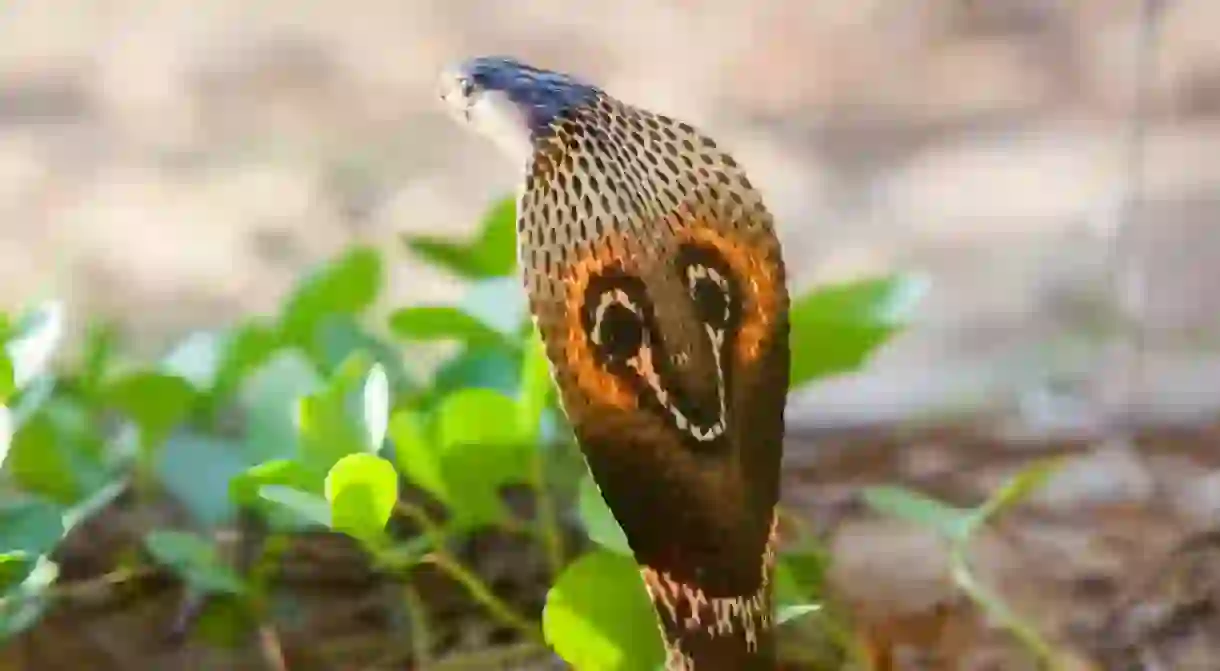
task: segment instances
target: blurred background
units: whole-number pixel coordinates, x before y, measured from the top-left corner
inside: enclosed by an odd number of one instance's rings
[[[621,0],[617,2],[360,0],[37,0],[0,5],[0,302],[14,309],[48,297],[65,300],[68,342],[80,343],[90,322],[104,317],[121,325],[123,347],[141,357],[158,357],[187,333],[276,312],[305,272],[359,242],[387,251],[385,307],[456,302],[465,285],[403,249],[402,234],[473,237],[488,207],[517,188],[518,167],[444,116],[433,85],[443,65],[479,54],[505,54],[591,80],[621,99],[698,124],[741,160],[777,217],[795,292],[842,280],[898,272],[923,276],[928,290],[911,326],[857,372],[817,382],[791,398],[789,476],[816,486],[785,490],[794,508],[816,522],[838,564],[830,583],[890,640],[896,614],[950,601],[941,548],[923,531],[863,516],[849,498],[861,482],[933,481],[976,503],[1024,458],[976,437],[910,436],[892,427],[969,417],[1045,441],[1035,447],[1072,454],[1073,463],[1011,546],[988,546],[984,571],[1054,632],[1104,620],[1083,593],[1110,603],[1149,560],[1220,517],[1220,464],[1215,463],[1220,383],[1220,4],[1203,0],[1164,0],[1151,20],[1137,0],[799,0]],[[1113,438],[1114,423],[1206,427],[1188,435],[1164,434],[1152,448]],[[112,654],[118,668],[189,668],[161,648]],[[855,451],[799,436],[861,424],[887,426],[885,434],[847,440]],[[943,666],[893,668],[1024,669],[1003,655]],[[35,633],[25,669],[55,668],[48,642]],[[202,656],[190,668],[269,668]],[[1208,669],[1214,655],[1198,665],[1078,667]],[[95,633],[78,658],[107,636]],[[470,550],[479,562],[496,552]]]
[[[1220,292],[1216,292],[1220,164],[1220,9],[1209,2],[1164,2],[1150,80],[1141,205],[1127,209],[1140,4],[1131,0],[881,2],[683,1],[576,4],[543,0],[512,2],[297,2],[57,0],[8,3],[0,12],[0,285],[6,305],[44,294],[64,297],[77,321],[91,314],[115,315],[138,345],[152,351],[190,328],[273,308],[300,272],[354,239],[390,246],[402,231],[469,235],[489,201],[513,192],[517,168],[441,115],[432,85],[442,64],[477,54],[504,53],[590,78],[621,97],[701,124],[739,153],[778,215],[797,287],[881,271],[925,272],[934,285],[913,329],[859,374],[801,395],[799,421],[860,421],[961,407],[1019,409],[1045,419],[1048,393],[1113,403],[1159,416],[1197,415],[1220,405]],[[454,282],[409,259],[393,263],[394,301],[454,297]],[[1131,351],[1107,345],[1120,318],[1139,326],[1139,380],[1130,388]]]

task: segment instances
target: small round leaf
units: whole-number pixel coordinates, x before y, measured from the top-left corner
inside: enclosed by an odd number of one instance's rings
[[[612,671],[652,671],[663,661],[663,651],[656,615],[643,584],[638,567],[631,558],[603,550],[597,550],[582,556],[566,568],[549,591],[543,615],[543,630],[547,642],[574,669],[594,668]]]
[[[619,524],[607,506],[593,478],[587,473],[582,477],[579,487],[578,512],[589,538],[600,545],[616,553],[631,557],[633,553]]]
[[[325,482],[325,495],[331,507],[331,524],[334,529],[348,534],[360,540],[368,541],[380,537],[397,501],[398,476],[391,463],[380,457],[365,453],[358,453],[345,456],[330,469]]]

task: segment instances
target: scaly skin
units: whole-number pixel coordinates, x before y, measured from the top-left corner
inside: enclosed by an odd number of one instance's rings
[[[508,58],[486,57],[469,60],[444,74],[441,93],[456,117],[489,135],[526,167],[518,204],[518,255],[531,310],[544,342],[562,402],[595,481],[628,539],[653,603],[667,651],[667,670],[775,669],[771,585],[776,539],[775,526],[789,364],[786,272],[772,218],[740,166],[712,140],[689,125],[624,103],[568,75],[537,69]]]

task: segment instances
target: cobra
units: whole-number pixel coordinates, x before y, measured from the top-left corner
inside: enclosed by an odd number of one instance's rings
[[[509,57],[476,57],[444,71],[440,95],[455,118],[491,139],[524,168],[517,203],[517,258],[532,315],[544,343],[561,402],[592,475],[628,540],[655,610],[670,670],[775,669],[771,582],[776,550],[776,517],[789,364],[786,272],[772,217],[741,166],[712,139],[686,123],[623,102],[572,75],[536,68]]]

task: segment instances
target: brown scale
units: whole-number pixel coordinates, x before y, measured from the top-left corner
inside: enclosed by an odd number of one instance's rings
[[[788,299],[784,266],[770,213],[736,161],[689,125],[627,105],[603,95],[554,122],[556,132],[540,140],[519,206],[519,244],[531,309],[544,340],[564,406],[593,475],[632,548],[657,611],[667,650],[667,669],[774,669],[770,576],[774,559],[774,510],[777,502],[788,371]]]

